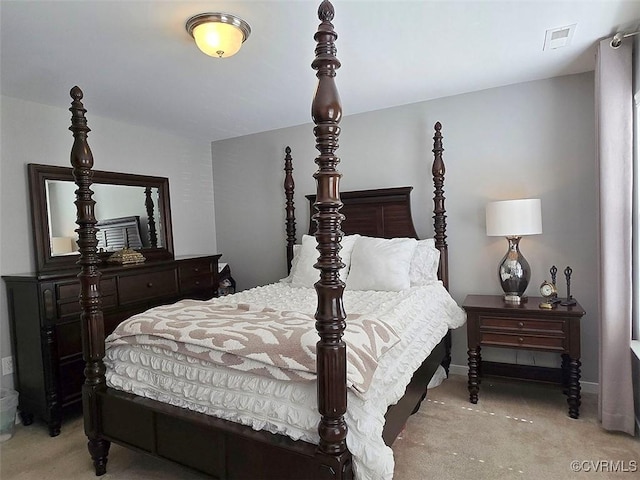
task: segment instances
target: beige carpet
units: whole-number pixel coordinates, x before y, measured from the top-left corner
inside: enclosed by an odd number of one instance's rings
[[[429,391],[427,403],[409,420],[405,429],[393,445],[396,461],[395,480],[442,479],[471,479],[484,480],[517,479],[562,480],[573,476],[603,479],[614,478],[640,478],[640,439],[623,434],[608,433],[600,428],[597,419],[597,395],[583,394],[579,420],[568,418],[566,398],[559,387],[511,380],[483,379],[477,406],[468,402],[467,377],[452,376],[440,386]],[[599,461],[606,461],[633,471],[633,461],[637,467],[635,472],[617,473]],[[577,461],[584,472],[572,473],[571,461]]]
[[[428,400],[417,414],[412,417],[393,447],[396,459],[396,480],[452,479],[456,480],[483,479],[561,480],[573,476],[600,478],[640,478],[640,440],[621,434],[606,433],[597,424],[595,395],[584,395],[580,420],[568,418],[565,398],[557,387],[510,381],[483,379],[478,406],[469,404],[465,377],[453,376],[440,386],[430,391]],[[18,426],[12,439],[0,445],[0,479],[5,480],[74,480],[94,478],[80,417],[64,422],[60,437],[50,438],[44,425],[36,423],[28,427]],[[171,479],[192,480],[208,478],[196,473],[112,444],[105,480]],[[579,461],[582,468],[601,469],[599,473],[572,473],[571,461]],[[631,470],[635,461],[638,467],[637,472],[611,473],[615,468]]]

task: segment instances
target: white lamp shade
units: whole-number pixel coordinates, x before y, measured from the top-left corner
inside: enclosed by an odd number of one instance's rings
[[[518,200],[512,200],[492,202],[488,203],[486,207],[486,230],[488,236],[500,236],[511,237],[538,234],[542,234],[541,205],[541,199],[520,199]]]

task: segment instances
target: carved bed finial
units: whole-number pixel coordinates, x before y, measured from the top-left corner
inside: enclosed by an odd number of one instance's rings
[[[444,149],[442,145],[442,136],[441,132],[442,126],[440,122],[436,122],[434,126],[435,131],[433,139],[434,143],[433,151],[434,157],[432,172],[434,187],[434,230],[435,246],[440,250],[441,258],[438,274],[443,283],[444,287],[448,289],[448,261],[446,235],[446,219],[445,198],[443,189],[445,173],[445,167],[442,155]]]
[[[326,22],[330,22],[333,20],[335,13],[334,7],[329,0],[324,0],[319,7],[318,12],[318,16],[321,21]]]
[[[332,4],[325,0],[317,11],[321,23],[314,37],[317,43],[312,68],[317,71],[318,84],[312,104],[312,117],[315,124],[316,147],[320,154],[315,161],[319,168],[314,174],[317,184],[314,220],[318,226],[315,234],[320,255],[315,266],[320,270],[320,280],[315,285],[318,297],[316,326],[320,339],[317,344],[318,408],[321,417],[318,428],[320,438],[319,447],[321,452],[337,456],[347,451],[346,442],[347,427],[344,417],[347,401],[346,378],[346,347],[342,337],[346,324],[342,298],[344,285],[339,276],[339,270],[344,266],[339,255],[342,234],[341,225],[343,218],[339,211],[342,206],[339,194],[339,182],[341,175],[336,168],[340,160],[335,156],[340,132],[339,123],[343,112],[334,79],[340,63],[335,56],[337,52],[334,41],[338,38],[331,23],[334,13]]]
[[[86,110],[81,101],[83,94],[81,89],[76,86],[69,92],[73,99],[70,109],[72,115],[70,128],[74,138],[70,159],[76,186],[77,228],[81,270],[78,276],[80,283],[81,329],[83,352],[83,358],[85,362],[85,381],[83,387],[83,410],[92,413],[84,416],[85,431],[89,441],[88,448],[93,459],[96,475],[105,474],[108,451],[110,443],[100,437],[99,428],[97,392],[106,389],[105,370],[103,359],[105,353],[103,315],[101,308],[101,298],[99,286],[100,274],[98,267],[96,218],[94,212],[95,202],[92,197],[93,193],[91,189],[92,178],[93,156],[87,141],[87,134],[90,130],[85,117]]]
[[[71,97],[75,100],[82,100],[83,96],[83,92],[82,91],[78,86],[73,86],[70,92]]]
[[[70,95],[73,100],[69,109],[72,113],[72,124],[68,129],[72,131],[77,143],[78,136],[83,135],[86,143],[86,135],[90,130],[87,125],[87,122],[85,117],[86,109],[81,101],[83,97],[83,92],[78,86],[74,86],[70,91]],[[80,155],[76,155],[76,160],[81,162],[90,161],[89,169],[93,166],[93,157],[90,151]],[[75,168],[74,159],[74,150],[72,149],[71,163]],[[74,143],[74,147],[76,147],[76,143]]]
[[[284,166],[285,175],[284,186],[286,202],[286,216],[287,256],[287,265],[288,273],[290,273],[293,256],[293,247],[295,243],[296,237],[295,206],[294,208],[294,190],[295,186],[294,179],[292,174],[293,170],[291,153],[291,149],[288,145],[285,149],[285,168]]]

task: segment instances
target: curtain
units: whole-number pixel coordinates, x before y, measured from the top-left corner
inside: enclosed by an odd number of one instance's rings
[[[595,80],[596,134],[598,171],[599,271],[599,312],[600,328],[599,371],[599,418],[604,429],[625,432],[634,436],[634,412],[631,355],[632,313],[632,235],[633,153],[632,42],[626,40],[617,50],[610,47],[610,39],[600,41],[597,50]]]

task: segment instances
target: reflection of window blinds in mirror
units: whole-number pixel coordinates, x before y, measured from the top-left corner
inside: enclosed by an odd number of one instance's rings
[[[115,251],[123,248],[142,249],[142,242],[140,234],[139,217],[137,216],[126,217],[104,220],[97,223],[98,231],[97,235],[98,243],[98,249],[105,251]]]

